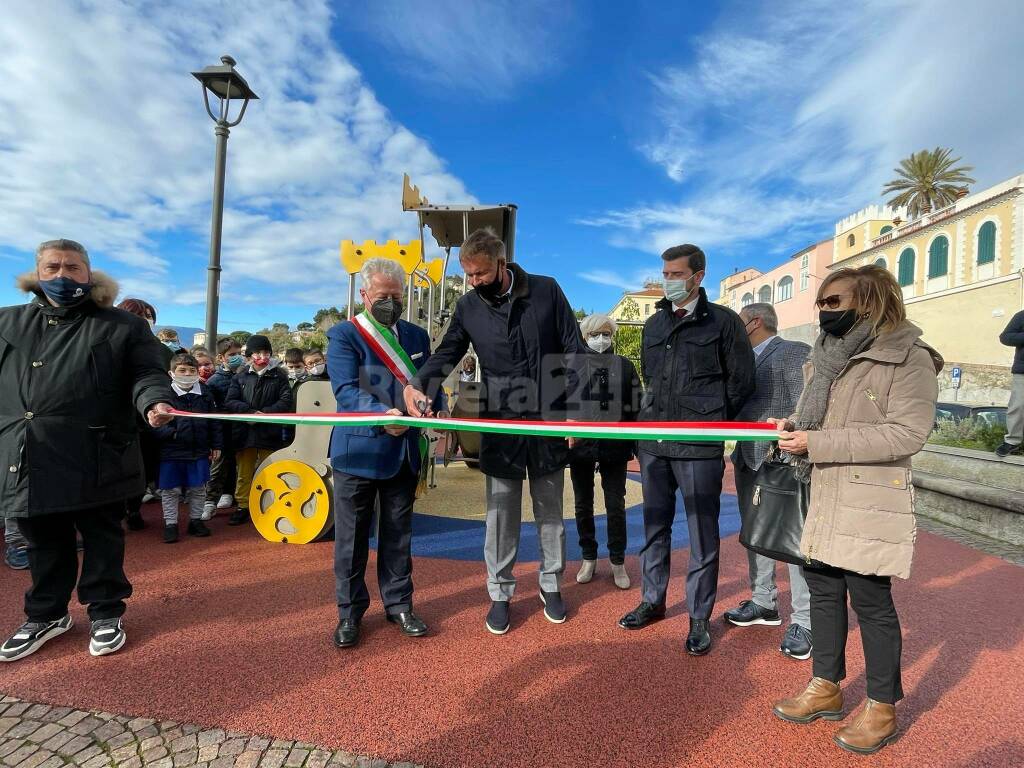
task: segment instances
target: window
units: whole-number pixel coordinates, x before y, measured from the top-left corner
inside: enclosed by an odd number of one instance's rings
[[[938,236],[931,244],[929,248],[928,275],[929,279],[945,276],[948,272],[948,249],[949,245],[948,240],[945,236]]]
[[[646,302],[644,306],[645,310],[645,315],[649,316],[651,313],[651,304]]]
[[[994,262],[995,258],[995,244],[996,228],[994,222],[988,221],[983,224],[979,230],[978,234],[977,251],[977,263],[980,265]]]
[[[893,227],[890,225],[884,225],[880,230],[879,235],[883,235],[893,230]]]
[[[753,294],[748,292],[749,293],[744,294],[743,298],[741,303],[744,307],[754,303],[754,298]]]
[[[899,254],[897,271],[899,284],[904,287],[913,285],[915,277],[915,254],[912,248],[906,248]]]
[[[847,238],[847,247],[851,247],[855,245],[856,239],[854,235],[850,234]]]
[[[758,301],[761,303],[772,303],[772,288],[769,284],[764,286],[762,286],[758,293]]]
[[[809,275],[806,271],[801,274],[800,287],[800,291],[802,292],[807,290],[809,285]]]
[[[781,302],[792,298],[793,292],[793,277],[787,276],[781,279],[778,284],[776,301]]]
[[[885,259],[886,258],[879,258],[875,260],[874,264],[883,268],[887,268],[887,263]]]
[[[801,269],[807,269],[809,265],[809,254],[804,254],[801,259]]]

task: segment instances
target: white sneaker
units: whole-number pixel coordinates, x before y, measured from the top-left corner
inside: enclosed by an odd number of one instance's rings
[[[155,491],[147,491],[142,498],[142,502],[147,504],[156,501],[160,498]]]
[[[612,564],[612,572],[615,585],[620,589],[625,590],[630,588],[631,583],[624,564]]]
[[[204,509],[200,519],[207,521],[211,520],[215,516],[216,512],[216,503],[207,501],[204,505]]]
[[[224,509],[232,507],[234,503],[234,497],[230,494],[224,494],[223,493],[216,504],[216,509]]]
[[[91,627],[89,651],[92,656],[102,656],[116,652],[125,645],[126,637],[120,618],[114,618],[92,621]]]
[[[591,560],[583,559],[580,569],[576,577],[576,581],[579,583],[587,583],[591,581],[594,575],[596,568],[596,560]]]

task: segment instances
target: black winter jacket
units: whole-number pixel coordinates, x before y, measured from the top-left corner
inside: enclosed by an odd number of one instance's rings
[[[1012,369],[1012,374],[1024,374],[1024,311],[1019,311],[1013,315],[1005,329],[1000,335],[999,339],[1002,344],[1016,348]]]
[[[210,390],[217,405],[218,409],[223,409],[228,393],[233,376],[230,371],[218,366],[206,383],[206,387]]]
[[[482,418],[562,420],[565,416],[566,394],[574,379],[566,364],[566,356],[584,353],[587,349],[570,305],[554,278],[526,273],[518,264],[509,264],[513,277],[511,298],[492,303],[471,290],[457,302],[450,325],[439,346],[410,383],[433,399],[448,374],[459,365],[472,342],[481,367],[483,390]],[[563,468],[568,464],[568,449],[564,439],[482,434],[479,466],[486,475],[509,479],[544,476]]]
[[[160,344],[143,318],[112,307],[118,284],[101,272],[92,271],[94,286],[88,298],[74,307],[53,307],[40,292],[35,272],[21,277],[18,283],[23,290],[35,294],[29,304],[0,308],[0,495],[4,515],[21,518],[96,507],[143,494],[145,486],[136,420],[158,402],[170,403],[173,396]]]
[[[579,387],[569,400],[569,417],[577,421],[616,422],[636,421],[642,397],[642,388],[635,366],[628,358],[616,354],[590,352],[582,356],[575,367],[580,376]],[[629,461],[634,455],[636,441],[583,439],[577,440],[571,454],[572,461],[599,461],[610,462]]]
[[[268,413],[294,413],[294,401],[288,376],[280,366],[269,369],[262,376],[256,373],[250,365],[244,365],[231,382],[223,410],[234,413],[253,413],[257,411]],[[235,451],[251,448],[278,450],[286,444],[281,425],[234,423],[232,431],[232,446]]]
[[[641,362],[644,379],[647,389],[638,421],[680,421],[715,422],[733,420],[754,390],[755,358],[741,319],[730,309],[708,301],[705,291],[701,288],[698,302],[692,314],[680,319],[675,316],[673,304],[665,298],[656,304],[657,310],[645,323],[642,335]],[[669,458],[715,458],[724,455],[724,444],[717,442],[694,443],[642,441],[637,445],[642,452]]]
[[[160,447],[160,461],[190,461],[209,456],[210,452],[215,449],[219,450],[223,448],[221,423],[207,419],[177,418],[168,424],[154,430]],[[206,386],[199,384],[200,390],[198,394],[193,391],[181,396],[173,391],[173,405],[176,409],[193,413],[214,413],[218,410],[212,393]]]

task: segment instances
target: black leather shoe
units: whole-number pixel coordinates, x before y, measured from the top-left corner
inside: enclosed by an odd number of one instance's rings
[[[349,618],[340,620],[336,628],[334,635],[334,643],[337,648],[345,648],[354,646],[359,642],[360,631],[359,622],[354,619]]]
[[[712,641],[709,629],[709,621],[706,619],[692,619],[691,617],[689,634],[685,644],[687,653],[691,655],[698,656],[707,654],[711,650]]]
[[[662,605],[656,605],[645,602],[641,602],[638,607],[621,618],[618,623],[621,628],[632,630],[643,628],[649,624],[662,619],[665,617],[665,607]]]
[[[140,513],[131,513],[126,516],[126,524],[128,529],[132,531],[137,531],[145,529],[147,525]]]
[[[249,521],[250,516],[248,510],[239,508],[234,511],[230,516],[228,521],[228,525],[233,526],[241,525]]]
[[[388,622],[397,624],[403,633],[410,637],[420,637],[425,635],[428,631],[427,625],[411,611],[394,614],[388,614],[386,618]]]

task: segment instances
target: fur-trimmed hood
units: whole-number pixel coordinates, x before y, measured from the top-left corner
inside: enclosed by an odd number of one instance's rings
[[[99,270],[91,270],[93,288],[88,297],[98,306],[104,308],[112,307],[119,292],[119,285],[112,277]],[[42,296],[42,291],[39,285],[39,278],[36,271],[32,271],[23,274],[17,278],[16,283],[17,288],[26,293],[31,293]]]

